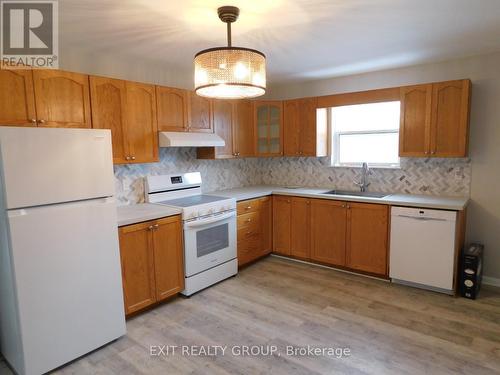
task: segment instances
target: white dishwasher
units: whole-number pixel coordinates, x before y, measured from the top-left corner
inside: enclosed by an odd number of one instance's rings
[[[391,211],[390,258],[390,277],[395,282],[432,290],[449,294],[453,294],[453,282],[455,262],[455,248],[457,211],[434,210],[419,208],[393,207]]]

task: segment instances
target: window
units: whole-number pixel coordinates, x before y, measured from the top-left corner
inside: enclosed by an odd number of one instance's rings
[[[385,102],[331,107],[332,151],[332,165],[337,166],[359,166],[366,161],[370,166],[389,167],[399,167],[399,139],[400,105],[400,101]]]

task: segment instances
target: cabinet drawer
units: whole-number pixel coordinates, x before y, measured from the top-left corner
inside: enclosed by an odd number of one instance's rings
[[[269,197],[266,197],[262,198],[254,199],[238,202],[237,207],[237,211],[238,215],[246,214],[247,213],[259,211],[261,204],[261,202],[269,199]]]
[[[260,213],[258,212],[251,212],[246,214],[240,215],[237,218],[237,229],[257,226],[258,228],[259,224],[260,218]]]
[[[260,257],[263,253],[261,247],[261,238],[260,234],[256,233],[252,233],[247,235],[244,237],[239,237],[238,244],[238,265],[240,266],[250,262]]]

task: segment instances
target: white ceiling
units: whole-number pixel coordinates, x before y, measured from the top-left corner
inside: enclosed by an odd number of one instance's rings
[[[431,62],[491,52],[500,50],[500,0],[231,0],[227,1],[213,0],[60,0],[59,4],[60,20],[60,49],[73,52],[99,54],[108,56],[119,55],[126,58],[159,62],[178,70],[180,74],[193,74],[192,59],[198,50],[226,44],[225,26],[217,17],[216,8],[222,5],[235,5],[241,8],[240,19],[233,26],[233,45],[255,48],[264,52],[268,58],[268,81],[272,83],[330,77]]]

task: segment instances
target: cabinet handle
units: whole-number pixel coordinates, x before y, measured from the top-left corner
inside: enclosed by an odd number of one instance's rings
[[[125,159],[126,160],[130,160],[130,156],[126,156]]]
[[[350,205],[347,205],[347,209],[350,209]]]
[[[153,229],[158,229],[159,228],[159,224],[155,224],[153,227]]]
[[[286,202],[289,203],[291,202],[290,199],[287,199]]]
[[[249,231],[245,233],[247,234],[245,235],[248,235],[253,234],[251,233],[253,232]]]
[[[306,203],[308,206],[311,202],[310,201],[306,201]]]
[[[341,207],[343,208],[346,208],[346,205],[344,204],[343,203]]]
[[[427,151],[424,152],[425,154],[429,154],[429,152]]]
[[[152,230],[155,228],[153,226],[149,226],[148,229],[148,230]]]
[[[431,154],[435,154],[437,152],[435,150],[431,152]]]
[[[135,156],[131,156],[131,160],[136,160],[136,157]]]
[[[247,222],[251,222],[251,219],[250,218],[245,221]]]
[[[45,124],[46,121],[42,119],[37,121],[39,122],[37,123],[44,124]]]
[[[35,119],[31,119],[31,121],[30,119],[31,123],[35,123],[38,121]]]
[[[250,210],[252,207],[251,206],[247,206],[246,209],[246,210]]]

